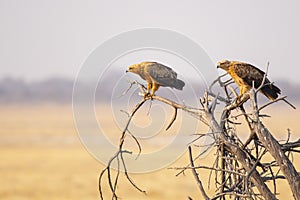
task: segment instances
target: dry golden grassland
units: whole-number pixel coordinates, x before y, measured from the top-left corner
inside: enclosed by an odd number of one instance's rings
[[[98,177],[100,170],[104,167],[97,160],[93,158],[81,144],[76,132],[73,120],[71,105],[37,105],[33,106],[17,105],[1,105],[0,110],[0,155],[1,159],[0,166],[0,199],[12,200],[39,199],[98,199]],[[194,180],[190,172],[188,172],[183,176],[175,177],[176,171],[169,169],[163,169],[156,172],[144,174],[140,174],[132,175],[138,185],[147,191],[147,195],[141,194],[132,188],[124,178],[121,178],[118,189],[120,196],[124,199],[185,199],[189,196],[199,199],[199,193]],[[278,139],[286,139],[286,129],[290,128],[292,132],[292,139],[300,138],[300,125],[299,121],[300,113],[300,108],[296,111],[290,109],[284,105],[277,105],[272,108],[265,109],[265,112],[272,115],[272,119],[263,120]],[[280,199],[291,199],[291,195],[287,186],[282,180],[279,185]],[[188,162],[186,155],[171,165],[174,166],[183,166]],[[202,165],[209,163],[214,159],[212,152],[200,162]],[[208,171],[200,171],[200,176],[204,183],[208,182]],[[300,171],[300,156],[295,154],[295,164]],[[210,190],[210,195],[214,192]],[[243,129],[241,131],[243,135]]]

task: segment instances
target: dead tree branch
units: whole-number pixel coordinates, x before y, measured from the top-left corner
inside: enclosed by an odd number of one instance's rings
[[[273,157],[279,166],[282,172],[286,178],[289,184],[295,199],[299,200],[300,198],[300,176],[291,162],[285,154],[277,140],[275,139],[269,131],[261,122],[259,118],[259,112],[257,104],[256,96],[256,92],[252,88],[250,97],[251,99],[251,104],[253,112],[253,117],[255,130],[258,137],[260,141]]]
[[[109,189],[112,195],[112,199],[118,199],[117,190],[118,181],[120,176],[121,169],[124,170],[125,176],[131,185],[139,191],[145,193],[145,192],[137,186],[130,176],[126,166],[123,154],[131,154],[131,151],[124,149],[124,144],[127,135],[131,137],[137,145],[139,150],[139,155],[142,151],[142,147],[134,134],[130,132],[129,126],[136,112],[143,106],[146,101],[159,101],[174,109],[174,113],[166,129],[167,130],[176,122],[178,110],[182,110],[201,122],[211,130],[207,135],[213,138],[216,143],[208,145],[209,148],[214,145],[216,152],[216,156],[212,166],[208,167],[200,165],[195,165],[201,154],[197,156],[193,157],[192,152],[192,147],[188,146],[189,158],[190,162],[187,166],[174,168],[181,171],[177,175],[181,174],[187,170],[191,170],[203,198],[224,200],[228,197],[236,199],[266,199],[271,200],[276,199],[277,189],[276,180],[285,178],[289,184],[295,199],[300,200],[300,179],[298,173],[288,157],[292,153],[299,153],[300,141],[292,142],[287,141],[283,144],[279,144],[266,127],[261,122],[260,118],[268,115],[264,114],[259,114],[261,110],[280,100],[284,101],[285,97],[280,98],[264,105],[259,108],[256,97],[257,93],[262,86],[256,90],[253,89],[236,98],[236,91],[230,86],[231,80],[222,82],[220,75],[211,85],[208,90],[200,100],[201,108],[194,108],[157,95],[150,96],[146,91],[144,86],[136,81],[130,83],[130,87],[127,92],[135,83],[139,89],[142,98],[128,114],[128,120],[121,134],[119,143],[118,150],[109,161],[107,165],[100,174],[99,181],[99,186],[100,198],[103,199],[102,180],[105,174],[107,176]],[[235,126],[241,125],[236,119],[240,116],[244,116],[246,122],[251,135],[258,135],[257,145],[253,148],[246,146],[254,139],[250,137],[245,146],[239,137]],[[214,183],[216,191],[212,198],[209,198],[204,188],[205,188],[200,178],[200,170],[210,170],[209,178],[215,174]],[[215,110],[217,106],[221,105],[224,104],[222,115],[219,121],[215,118]],[[215,94],[211,89],[218,84],[224,90],[223,94]],[[117,174],[112,179],[112,163],[117,162]],[[270,153],[274,160],[261,162],[267,153]],[[251,111],[246,111],[243,106],[250,99],[251,105]],[[265,182],[273,181],[273,192]],[[197,138],[191,141],[191,145],[206,134],[204,133]],[[235,110],[239,113],[234,116],[230,113]]]

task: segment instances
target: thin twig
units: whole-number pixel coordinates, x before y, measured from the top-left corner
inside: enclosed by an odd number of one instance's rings
[[[203,187],[201,180],[200,180],[196,171],[194,167],[195,167],[194,165],[194,161],[193,159],[191,146],[188,147],[189,153],[190,163],[192,167],[192,171],[195,179],[199,188],[200,191],[202,195],[205,200],[210,200],[210,199],[207,195]]]
[[[174,113],[172,119],[166,129],[166,131],[170,128],[176,119],[177,115],[177,108],[174,108]]]
[[[138,147],[138,151],[139,149],[136,159],[140,156],[140,155],[142,151],[142,148],[137,138],[128,130],[127,131],[129,134],[133,139],[137,145]]]
[[[283,100],[288,96],[285,96],[278,98],[269,102],[262,106],[258,109],[260,111],[270,105],[279,101]]]
[[[204,169],[216,171],[224,172],[232,174],[236,174],[243,177],[247,177],[246,176],[245,174],[234,171],[223,169],[222,168],[210,167],[198,165],[199,166],[190,167],[192,166],[188,167],[172,167],[167,169],[183,170],[184,168],[184,170],[191,169]]]

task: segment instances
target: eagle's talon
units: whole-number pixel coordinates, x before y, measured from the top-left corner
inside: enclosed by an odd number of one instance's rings
[[[149,91],[149,93],[147,93],[147,97],[151,99],[152,101],[153,97],[153,93],[152,95]]]
[[[151,101],[152,99],[153,101],[153,97],[154,95],[149,93],[149,95],[148,95]]]
[[[149,98],[151,98],[151,96],[150,92],[145,93],[143,95],[144,99]]]

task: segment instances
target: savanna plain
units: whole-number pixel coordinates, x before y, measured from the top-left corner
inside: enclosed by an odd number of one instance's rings
[[[39,104],[35,105],[0,105],[0,178],[0,199],[12,200],[51,199],[94,199],[99,199],[98,188],[98,176],[104,166],[89,153],[81,143],[73,120],[72,105],[66,104]],[[196,183],[190,171],[186,171],[185,175],[175,176],[178,171],[165,168],[154,172],[142,174],[133,174],[132,177],[141,188],[147,191],[146,195],[140,193],[133,188],[122,175],[118,186],[119,196],[123,199],[155,199],[186,199],[190,196],[194,199],[201,199]],[[278,103],[268,108],[263,112],[273,117],[263,120],[266,125],[277,139],[284,141],[287,137],[287,129],[291,129],[291,141],[300,138],[300,103],[296,104],[298,109],[294,111],[283,103]],[[293,199],[288,187],[285,181],[279,181],[277,190],[279,199]],[[188,163],[188,156],[186,152],[182,157],[167,167],[182,167]],[[201,159],[201,164],[210,166],[214,159],[213,151]],[[207,189],[209,171],[199,171],[199,174]],[[294,154],[293,162],[300,172],[300,154]],[[104,187],[105,193],[109,195],[109,187]],[[213,184],[208,194],[213,194]],[[112,130],[115,123],[111,122]],[[102,104],[98,107],[105,109]],[[247,135],[241,136],[246,139]]]

